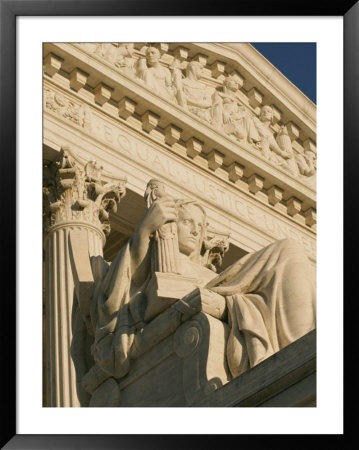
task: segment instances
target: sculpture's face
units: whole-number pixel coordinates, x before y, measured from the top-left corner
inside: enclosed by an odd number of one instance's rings
[[[238,90],[238,84],[234,79],[230,79],[228,80],[226,85],[229,90],[234,91],[234,92]]]
[[[146,59],[148,64],[152,65],[158,62],[160,58],[160,54],[158,50],[154,47],[149,47],[146,52]]]
[[[179,209],[178,219],[177,223],[178,227],[178,239],[180,252],[189,256],[197,249],[199,249],[203,234],[204,222],[204,215],[200,208],[193,204],[187,204],[180,208]]]
[[[260,119],[264,121],[264,120],[268,120],[271,121],[273,117],[273,111],[271,107],[264,106],[261,111],[260,115]]]

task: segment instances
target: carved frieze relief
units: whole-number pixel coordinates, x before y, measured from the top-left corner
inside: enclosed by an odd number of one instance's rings
[[[44,89],[44,108],[59,114],[68,120],[84,128],[90,132],[92,128],[92,117],[90,109],[85,103],[75,102],[68,97],[57,91],[52,90],[46,87]]]

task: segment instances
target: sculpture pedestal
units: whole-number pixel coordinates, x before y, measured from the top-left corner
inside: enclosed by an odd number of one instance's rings
[[[204,398],[228,382],[230,377],[226,361],[226,343],[229,330],[227,324],[201,311],[182,324],[173,332],[173,323],[168,323],[168,329],[171,334],[135,360],[128,375],[120,381],[120,401],[119,406],[153,407],[162,406],[190,406]],[[162,315],[168,315],[167,311]]]

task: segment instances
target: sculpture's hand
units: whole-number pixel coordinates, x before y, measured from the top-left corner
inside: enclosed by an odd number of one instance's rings
[[[282,150],[281,156],[285,159],[289,159],[291,158],[291,154],[289,152],[283,151]]]
[[[224,111],[223,114],[223,122],[226,124],[232,123],[231,117],[230,114],[226,111]]]
[[[130,248],[131,258],[131,265],[132,279],[135,284],[139,286],[144,282],[147,276],[150,265],[150,253],[148,252],[151,239],[154,232],[167,222],[176,221],[177,215],[174,201],[171,197],[165,196],[158,196],[147,210],[145,215],[135,232],[131,240]]]
[[[226,310],[226,303],[225,298],[221,295],[210,290],[205,288],[197,288],[183,298],[184,301],[189,304],[193,308],[206,313],[216,318],[221,319],[225,316]]]
[[[156,199],[152,204],[147,211],[145,216],[140,226],[144,233],[150,235],[160,228],[163,225],[168,222],[172,222],[177,220],[177,214],[174,200],[169,197],[162,197]]]

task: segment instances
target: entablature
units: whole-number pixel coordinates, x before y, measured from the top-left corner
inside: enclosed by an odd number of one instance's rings
[[[77,116],[69,113],[70,96],[62,94],[60,103],[64,105],[61,114],[50,109],[44,111],[44,140],[49,147],[70,146],[76,154],[79,160],[94,159],[107,171],[110,166],[114,176],[126,175],[128,192],[134,192],[142,198],[145,181],[158,176],[168,185],[168,193],[176,198],[192,197],[199,201],[205,208],[211,223],[214,227],[223,227],[230,232],[232,244],[247,251],[254,251],[277,239],[291,237],[300,241],[306,249],[311,260],[315,259],[315,225],[310,226],[306,224],[307,219],[302,212],[290,215],[285,200],[272,201],[277,193],[271,191],[267,194],[263,190],[256,192],[254,187],[256,180],[252,180],[252,192],[247,184],[239,185],[229,181],[224,172],[215,174],[208,168],[195,163],[177,148],[169,153],[167,145],[147,133],[132,128],[127,121],[120,122],[115,118],[101,110],[91,110],[93,122],[84,125],[70,119]],[[121,203],[119,211],[120,223],[131,215],[127,203],[130,197],[125,196],[125,203]],[[124,227],[131,231],[136,224],[135,218]],[[131,201],[135,216],[141,207]],[[125,232],[117,227],[116,220],[112,223],[114,229]],[[45,90],[50,84],[45,80]],[[77,108],[73,102],[70,109]],[[291,204],[292,209],[299,206]],[[60,93],[60,88],[54,88]]]
[[[266,160],[256,158],[244,147],[239,154],[238,145],[219,135],[198,120],[198,129],[207,127],[208,135],[212,134],[211,139],[213,149],[207,152],[203,148],[201,140],[193,136],[189,137],[186,142],[181,139],[172,143],[167,141],[165,133],[161,133],[161,129],[158,125],[150,131],[144,129],[141,121],[132,116],[125,119],[118,116],[117,107],[108,103],[102,106],[95,103],[88,91],[82,90],[76,94],[69,87],[66,80],[59,74],[56,78],[46,79],[44,85],[44,106],[46,113],[60,115],[84,131],[92,126],[96,128],[101,121],[101,117],[107,118],[110,127],[116,127],[116,124],[123,125],[148,139],[159,144],[173,154],[210,173],[216,178],[223,180],[239,189],[248,191],[259,199],[264,199],[274,207],[284,207],[290,217],[305,218],[306,226],[311,227],[315,225],[315,192],[278,169],[271,167]],[[184,112],[180,111],[183,121],[188,120],[187,132],[193,130],[193,124]],[[152,95],[143,88],[143,95]],[[165,101],[159,98],[158,105]],[[105,129],[103,137],[106,138],[106,127]],[[202,129],[203,139],[206,133]],[[189,155],[190,151],[198,153]],[[218,147],[224,152],[221,154]],[[150,126],[150,116],[148,120]],[[227,157],[227,166],[225,161]]]
[[[267,98],[254,86],[247,93],[243,88],[236,93],[236,101],[243,114],[254,120],[263,128],[257,116],[261,114],[261,108],[271,106],[273,113],[272,122],[265,131],[273,142],[273,136],[277,135],[275,152],[261,150],[261,144],[250,142],[246,139],[235,139],[236,129],[233,133],[222,130],[228,130],[227,124],[220,128],[204,118],[194,114],[175,102],[149,89],[145,82],[135,77],[128,67],[120,68],[105,58],[106,54],[88,50],[88,46],[105,45],[118,48],[111,44],[46,44],[45,73],[50,77],[55,77],[57,82],[61,81],[73,90],[84,94],[96,104],[108,109],[115,108],[117,116],[137,124],[148,133],[159,133],[163,135],[166,143],[172,146],[179,143],[184,145],[188,156],[192,158],[200,155],[208,160],[208,166],[213,170],[226,170],[234,182],[243,177],[248,178],[254,173],[265,180],[278,180],[277,186],[283,190],[294,179],[298,191],[313,197],[315,189],[316,154],[315,139],[315,126],[313,114],[306,123],[288,109],[281,106],[282,111]],[[238,86],[242,75],[228,63],[221,65],[217,60],[213,62],[199,52],[191,60],[204,63],[201,82],[214,85],[217,89],[222,85],[225,78],[225,68],[235,74]],[[185,47],[177,45],[171,51],[175,57],[168,53],[174,44],[168,45],[163,44],[161,61],[165,61],[163,67],[173,67],[175,61],[179,64],[186,66],[185,57],[189,58],[191,54]],[[137,62],[142,60],[148,46],[137,43],[132,55],[137,54]],[[297,89],[295,92],[306,108],[314,105]],[[282,158],[278,143],[283,148],[288,148],[292,155],[289,159]],[[197,44],[188,44],[194,53]],[[279,136],[280,132],[285,127],[284,136]],[[263,83],[259,89],[266,91]],[[207,44],[217,48],[218,44]],[[302,108],[302,117],[306,113]],[[210,69],[206,68],[210,64]]]

